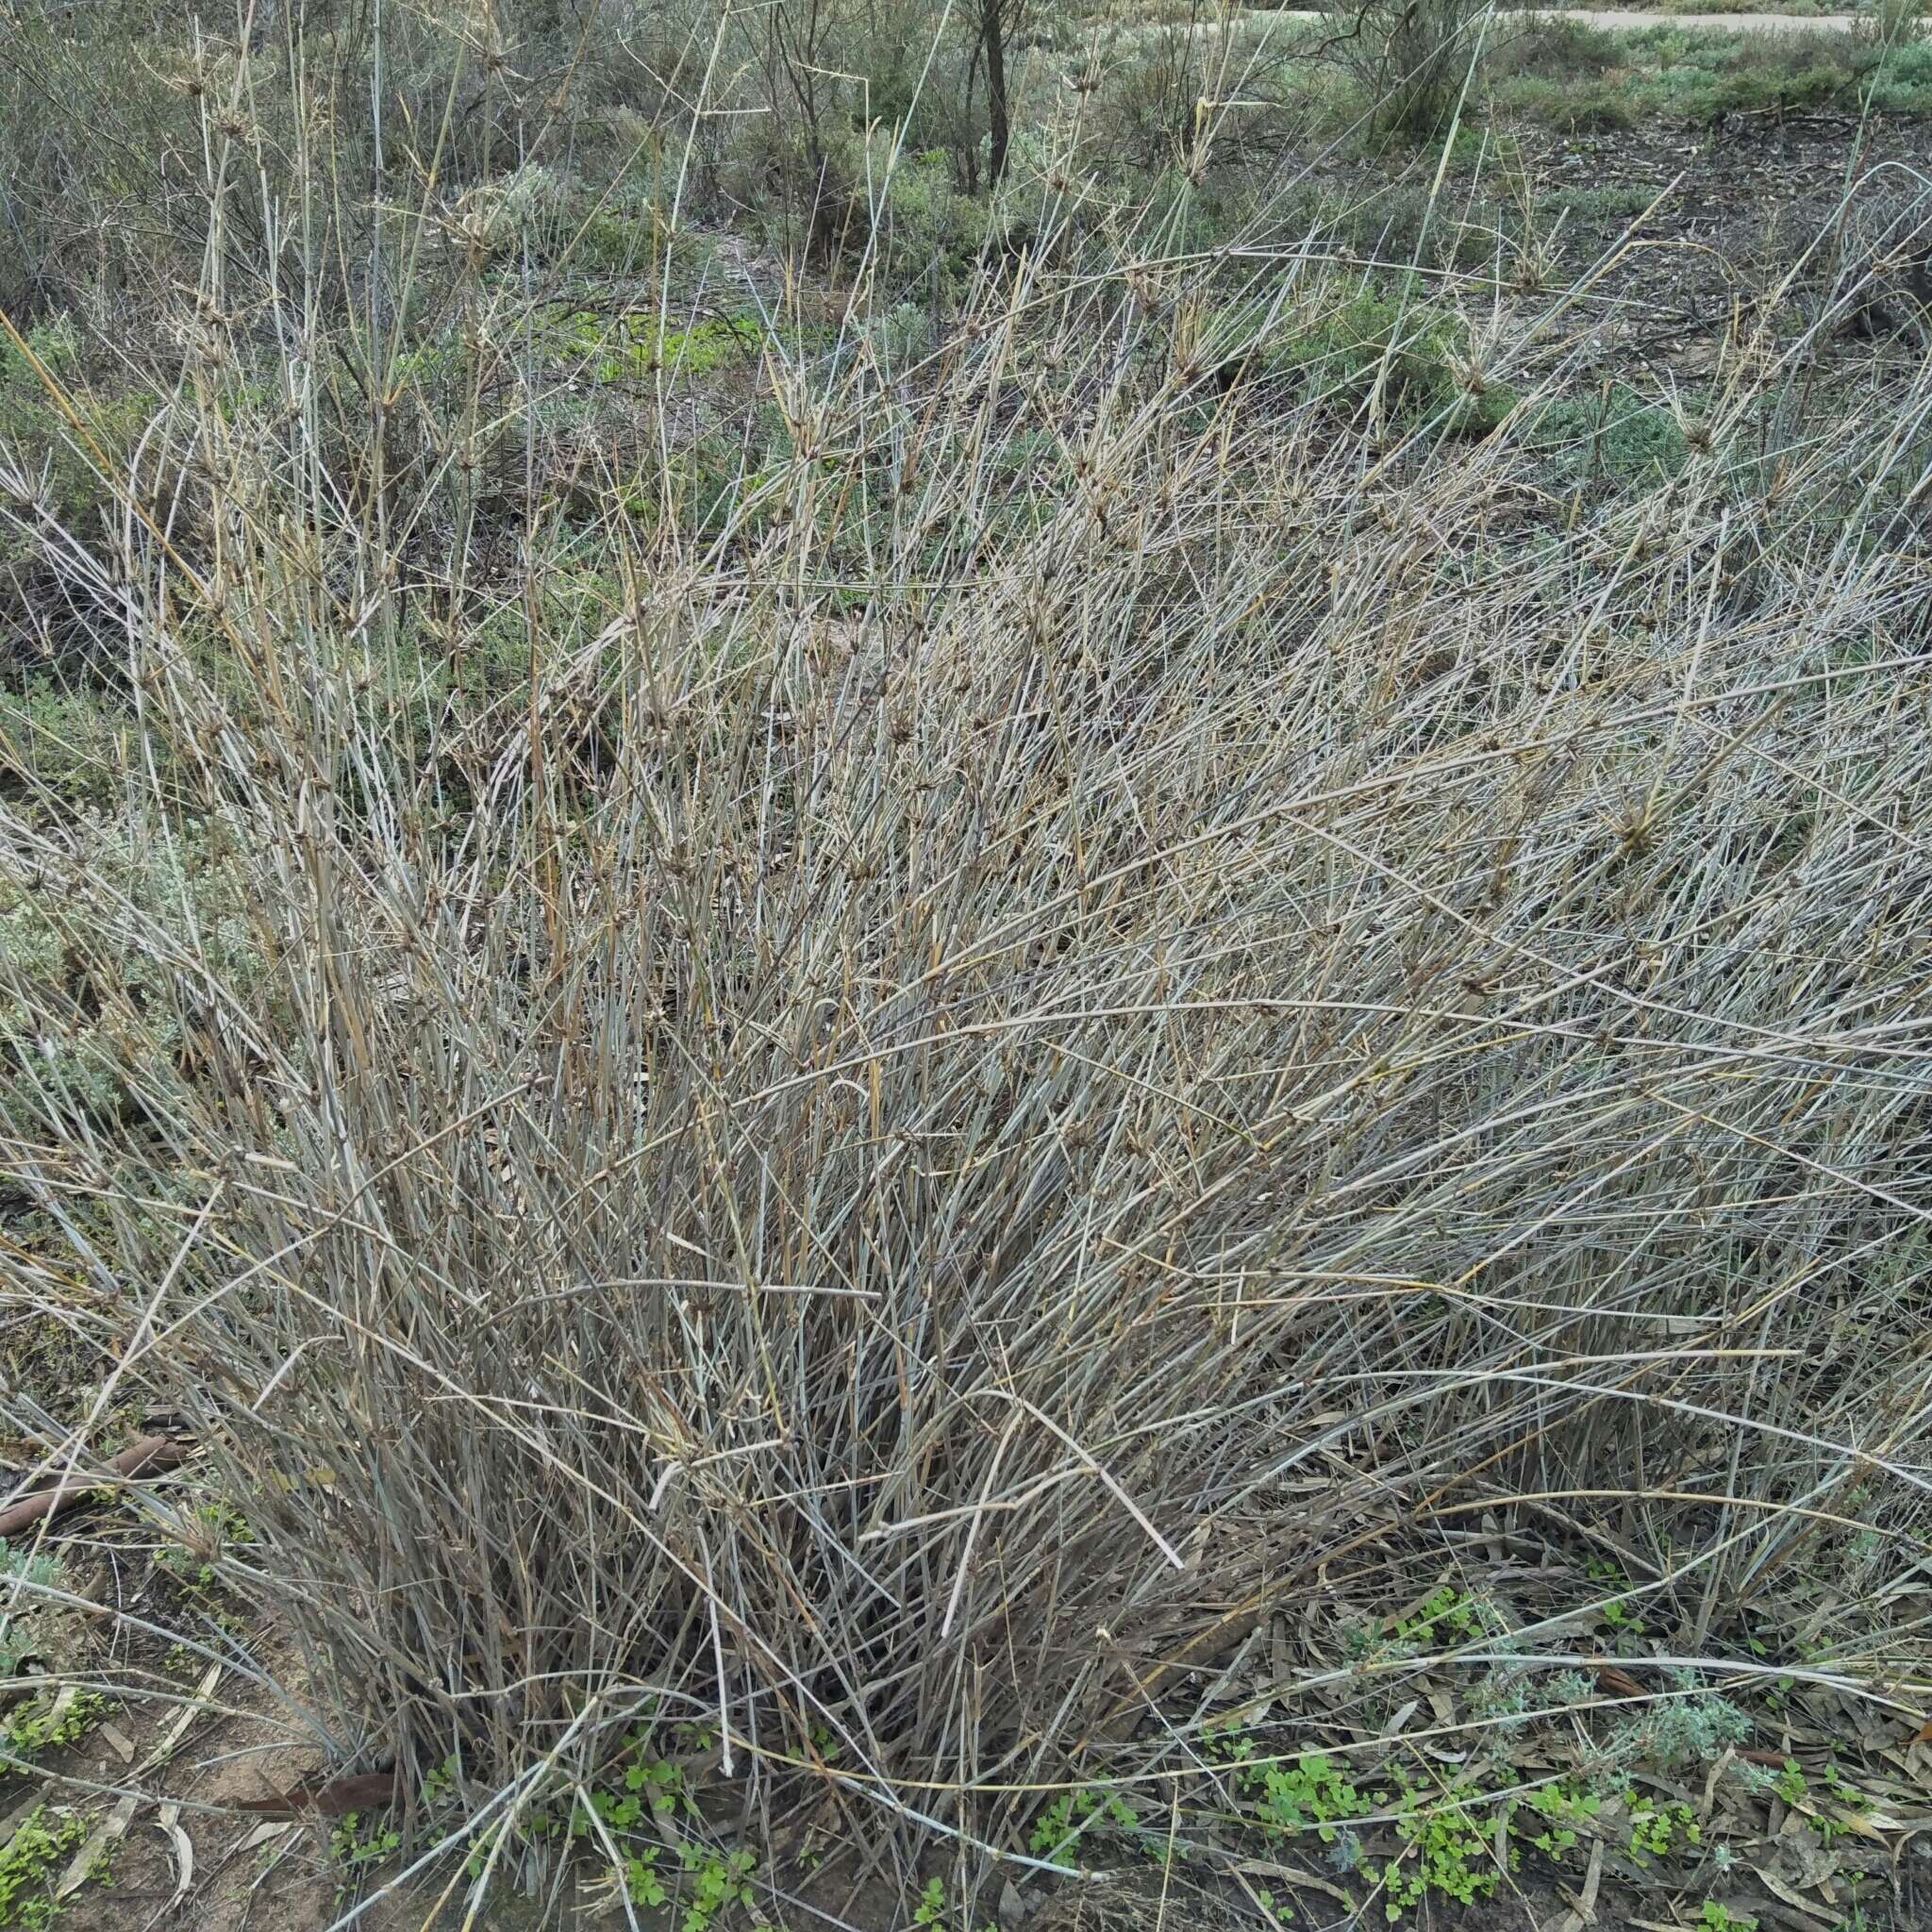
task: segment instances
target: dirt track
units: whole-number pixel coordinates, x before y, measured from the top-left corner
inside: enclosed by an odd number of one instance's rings
[[[1565,15],[1597,27],[1624,31],[1669,25],[1696,30],[1772,31],[1848,30],[1858,17],[1847,14],[1813,15],[1765,13],[1730,13],[1677,14],[1626,10],[1568,9]]]
[[[1674,14],[1657,11],[1565,8],[1563,15],[1594,26],[1622,32],[1667,25],[1700,31],[1792,31],[1842,30],[1853,26],[1860,16],[1846,14],[1712,13]],[[1296,16],[1312,21],[1324,17],[1314,11]]]

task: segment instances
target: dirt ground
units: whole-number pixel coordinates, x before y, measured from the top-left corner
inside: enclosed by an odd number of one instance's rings
[[[1477,175],[1445,182],[1435,229],[1466,220],[1480,252],[1482,226],[1526,184],[1535,200],[1535,227],[1552,259],[1539,288],[1511,288],[1518,258],[1501,250],[1502,300],[1546,310],[1555,291],[1588,282],[1570,328],[1551,341],[1576,378],[1644,365],[1691,378],[1707,371],[1718,343],[1771,306],[1813,304],[1884,235],[1899,249],[1898,212],[1919,197],[1932,160],[1932,125],[1874,120],[1861,130],[1848,114],[1795,112],[1738,114],[1713,129],[1694,130],[1658,126],[1567,136],[1535,128],[1514,133],[1511,158],[1489,162]],[[1362,165],[1310,158],[1308,177],[1376,207],[1377,175]],[[1381,182],[1426,185],[1426,175],[1389,166]],[[1396,232],[1376,258],[1400,260],[1405,239]]]

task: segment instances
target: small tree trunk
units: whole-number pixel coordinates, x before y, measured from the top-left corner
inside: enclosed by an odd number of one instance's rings
[[[982,0],[981,38],[986,58],[989,92],[990,132],[989,186],[997,188],[1006,169],[1010,139],[1009,112],[1004,55],[1004,12],[1008,0]]]

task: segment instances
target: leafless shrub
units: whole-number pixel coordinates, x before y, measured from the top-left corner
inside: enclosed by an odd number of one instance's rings
[[[111,591],[135,707],[120,816],[69,821],[0,798],[6,1171],[58,1231],[61,1268],[0,1251],[3,1289],[100,1341],[113,1373],[195,1425],[208,1488],[249,1523],[221,1568],[300,1647],[313,1734],[348,1764],[456,1768],[471,1832],[586,1786],[637,1724],[703,1722],[748,1807],[825,1799],[857,1833],[941,1829],[1015,1857],[1035,1788],[1115,1753],[1178,1657],[1205,1656],[1347,1551],[1422,1544],[1462,1512],[1626,1507],[1682,1560],[1649,1585],[1694,1632],[1868,1519],[1918,1559],[1925,1382],[1900,1337],[1922,1324],[1928,1124],[1920,936],[1930,929],[1923,569],[1897,533],[1922,470],[1932,378],[1823,421],[1776,418],[1792,355],[1742,356],[1682,474],[1528,541],[1530,404],[1480,442],[1312,400],[1205,402],[1175,313],[1199,265],[1049,273],[1046,246],[982,284],[957,332],[910,370],[769,338],[765,398],[791,439],[699,527],[678,514],[674,353],[643,384],[657,472],[598,479],[594,525],[530,523],[514,566],[472,564],[475,500],[438,494],[509,414],[535,475],[545,366],[528,349],[498,392],[482,356],[397,469],[374,435],[353,491],[325,391],[291,371],[276,433],[231,418],[208,370],[156,429],[199,450],[220,558],[189,558],[130,497],[112,562],[15,513],[51,564]],[[396,562],[413,527],[447,513],[444,581],[404,608]],[[1284,252],[1269,327],[1292,333],[1307,257]],[[543,1855],[507,1834],[475,1883]],[[456,690],[507,633],[508,678]],[[72,1439],[25,1410],[8,1415],[58,1457]],[[215,246],[204,308],[226,316]]]

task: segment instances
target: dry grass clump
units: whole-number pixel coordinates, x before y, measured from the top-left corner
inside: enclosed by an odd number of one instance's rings
[[[528,330],[514,390],[408,391],[421,441],[352,443],[308,364],[251,412],[225,387],[263,339],[209,274],[202,358],[154,415],[153,444],[192,453],[206,511],[175,531],[130,494],[110,543],[67,532],[16,471],[11,523],[117,651],[129,708],[114,811],[63,812],[28,786],[0,801],[5,1168],[45,1239],[0,1257],[6,1292],[96,1342],[114,1365],[95,1409],[135,1390],[194,1425],[208,1491],[248,1524],[220,1567],[300,1653],[313,1733],[345,1764],[453,1769],[469,1831],[589,1785],[641,1724],[706,1725],[748,1808],[827,1798],[855,1835],[935,1826],[1012,1853],[1042,1786],[1124,1737],[1175,1657],[1203,1656],[1345,1552],[1421,1549],[1463,1511],[1536,1524],[1533,1497],[1674,1553],[1648,1586],[1692,1665],[1722,1654],[1731,1611],[1881,1523],[1872,1585],[1919,1555],[1926,1385],[1905,1338],[1924,1316],[1927,667],[1916,508],[1932,382],[1921,370],[1858,412],[1807,412],[1777,355],[1742,359],[1675,475],[1606,504],[1546,511],[1533,394],[1480,441],[1384,408],[1399,341],[1344,402],[1311,380],[1293,292],[1316,267],[1283,254],[1279,372],[1202,400],[1211,269],[1143,260],[1107,274],[1070,244],[982,277],[959,323],[918,360],[772,330],[758,404],[783,430],[704,520],[684,517],[676,358],[640,378],[641,468],[575,474],[569,516],[540,462],[549,380]],[[473,562],[471,458],[523,443],[529,491],[486,569]],[[56,1457],[90,1417],[8,1411]],[[478,1883],[541,1851],[507,1835]]]

